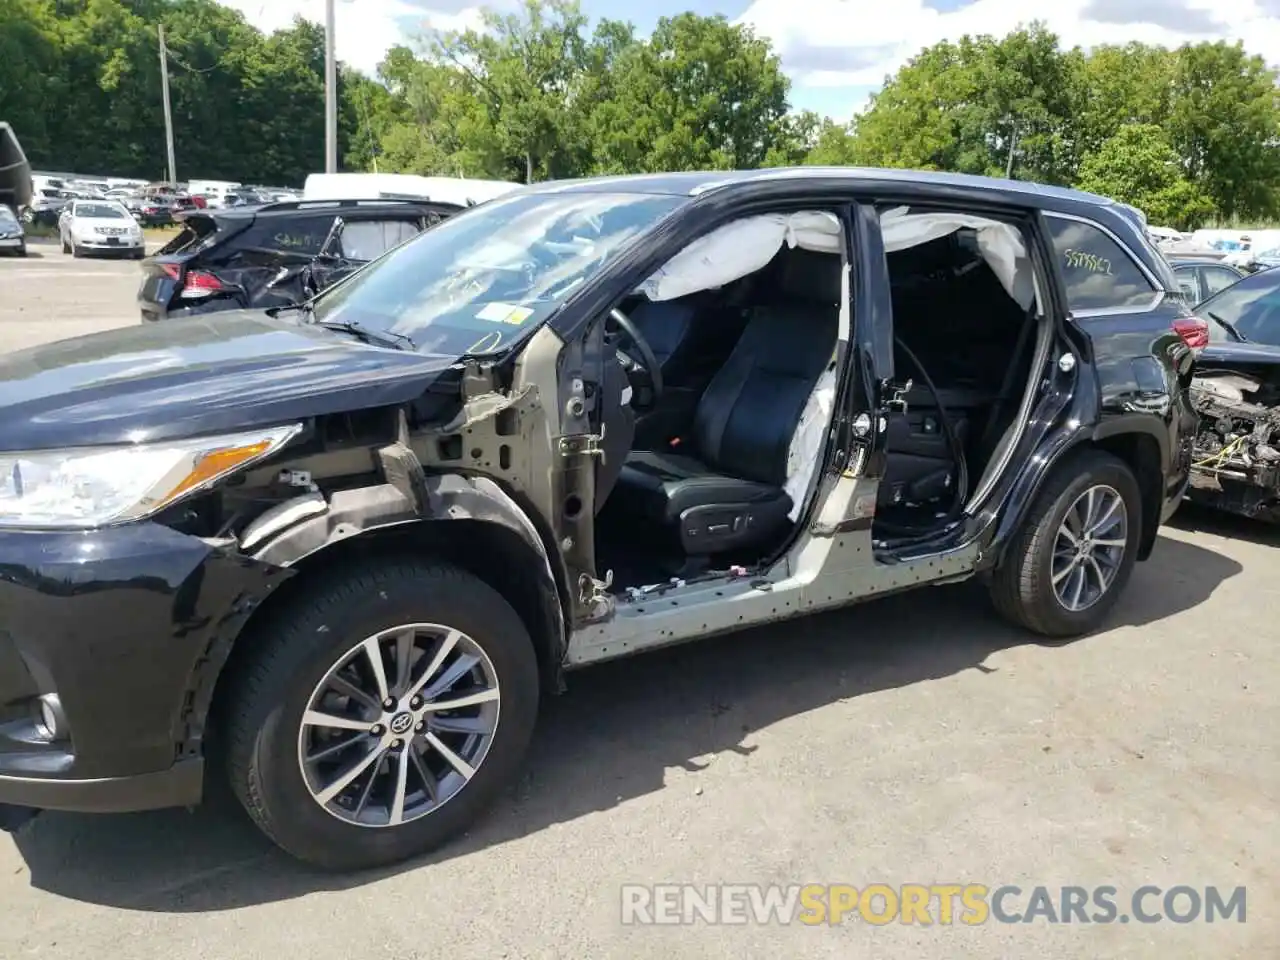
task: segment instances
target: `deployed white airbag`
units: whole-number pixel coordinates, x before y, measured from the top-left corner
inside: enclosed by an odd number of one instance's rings
[[[821,461],[834,406],[837,384],[834,359],[821,374],[802,412],[800,422],[789,446],[784,490],[793,503],[787,517],[793,522],[797,520],[806,498],[815,469]]]
[[[924,244],[965,228],[974,229],[980,252],[1006,291],[1024,309],[1029,309],[1035,301],[1033,273],[1020,232],[1012,225],[980,216],[946,212],[909,213],[907,207],[896,207],[881,214],[881,229],[886,251],[892,253]]]
[[[804,211],[790,214],[768,214],[749,217],[729,223],[696,240],[677,254],[639,287],[639,291],[653,301],[664,301],[719,287],[764,268],[783,246],[839,255],[842,249],[840,221],[829,212]]]
[[[795,213],[758,215],[731,222],[692,242],[644,282],[637,291],[654,301],[665,301],[720,287],[764,268],[784,246],[837,255],[842,252],[841,225],[835,214],[822,211],[804,211]],[[1035,302],[1033,271],[1020,232],[1014,225],[980,216],[948,212],[911,213],[907,207],[896,207],[881,214],[881,226],[886,252],[892,253],[918,246],[968,227],[975,232],[980,253],[1010,296],[1026,310]]]

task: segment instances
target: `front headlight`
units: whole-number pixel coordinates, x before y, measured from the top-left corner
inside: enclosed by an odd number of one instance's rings
[[[147,517],[273,453],[302,429],[298,423],[235,434],[150,444],[0,454],[0,527],[87,529]]]

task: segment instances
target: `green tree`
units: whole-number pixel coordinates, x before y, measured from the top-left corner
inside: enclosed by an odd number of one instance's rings
[[[817,144],[825,123],[831,123],[810,110],[805,110],[798,113],[789,113],[780,118],[772,137],[773,142],[761,166],[768,167],[803,165]]]
[[[1276,85],[1276,74],[1261,57],[1246,54],[1241,44],[1218,42],[1184,47],[1179,51],[1173,78],[1173,108],[1167,126],[1170,141],[1185,165],[1188,175],[1208,193],[1224,218],[1273,216],[1280,210],[1280,152],[1277,148],[1277,135],[1280,130],[1280,97]]]
[[[483,14],[485,28],[436,37],[433,52],[472,81],[474,93],[484,104],[501,150],[521,167],[520,174],[525,182],[564,175],[572,166],[566,145],[576,142],[578,117],[570,108],[586,54],[581,31],[587,22],[575,0],[525,0],[521,12],[502,16],[488,9]]]
[[[1169,122],[1173,110],[1174,82],[1178,54],[1165,48],[1137,43],[1121,46],[1108,45],[1095,48],[1085,57],[1077,52],[1077,133],[1081,156],[1088,156],[1128,124],[1152,124],[1162,127]]]
[[[831,166],[846,165],[856,162],[856,124],[841,124],[825,119],[816,135],[814,144],[804,160],[806,164]]]
[[[615,99],[596,116],[598,166],[607,171],[658,171],[663,170],[756,168],[765,163],[783,130],[789,84],[769,43],[745,26],[730,24],[724,16],[705,17],[689,13],[660,19],[649,41],[623,50],[614,70]]]
[[[1198,227],[1213,214],[1213,203],[1201,189],[1184,175],[1180,160],[1160,127],[1152,124],[1133,124],[1122,127],[1082,164],[1078,187],[1130,204],[1142,210],[1150,222],[1186,230]]]
[[[0,0],[0,115],[14,124],[35,167],[78,172],[162,178],[166,165],[157,28],[163,23],[168,47],[176,153],[180,176],[294,183],[323,165],[323,36],[317,25],[301,21],[268,37],[249,25],[240,14],[211,0]]]
[[[999,176],[1011,169],[1020,177],[1054,183],[1068,182],[1074,171],[1072,117],[1075,61],[1059,51],[1057,37],[1036,22],[999,40],[989,36],[963,37],[957,43],[943,42],[924,50],[888,81],[858,121],[853,159],[865,165],[947,170]]]

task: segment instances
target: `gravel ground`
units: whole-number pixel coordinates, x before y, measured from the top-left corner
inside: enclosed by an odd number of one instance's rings
[[[1279,698],[1277,632],[1266,611],[1280,600],[1280,533],[1187,509],[1163,532],[1152,561],[1140,565],[1109,630],[1068,644],[1040,644],[994,620],[979,591],[964,586],[933,589],[775,628],[739,634],[574,674],[568,694],[547,706],[524,781],[470,835],[430,859],[379,874],[345,878],[315,875],[271,851],[220,792],[202,809],[105,818],[49,814],[0,842],[0,958],[271,958],[559,957],[590,958],[894,957],[1181,958],[1280,958]],[[627,926],[621,922],[621,885],[675,883],[890,884],[972,883],[1023,887],[1005,909],[1025,910],[1032,887],[1114,885],[1122,915],[1141,885],[1247,888],[1247,922],[932,924]],[[6,349],[136,322],[137,264],[72,261],[49,246],[27,261],[0,261],[0,347]]]

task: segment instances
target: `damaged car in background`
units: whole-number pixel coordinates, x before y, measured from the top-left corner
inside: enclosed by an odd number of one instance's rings
[[[137,297],[143,321],[167,320],[236,309],[292,305],[304,301],[416,234],[465,208],[454,204],[411,200],[303,200],[251,207],[239,206],[192,210],[176,215],[182,231],[143,264],[143,279]]]
[[[1225,511],[1270,522],[1280,522],[1280,271],[1265,271],[1244,277],[1193,308],[1208,324],[1191,389],[1192,402],[1201,420],[1195,439],[1189,499]]]
[[[0,817],[7,825],[42,808],[110,813],[198,804],[209,780],[227,782],[260,830],[295,857],[335,870],[393,863],[455,839],[518,778],[542,698],[560,691],[570,670],[663,646],[828,610],[901,591],[969,580],[988,589],[996,612],[1034,635],[1073,637],[1100,627],[1185,493],[1195,421],[1186,393],[1204,324],[1189,313],[1172,272],[1131,217],[1104,198],[1056,188],[947,174],[812,168],[602,178],[528,186],[444,220],[306,302],[125,328],[10,353],[0,359]],[[792,655],[789,632],[777,632],[778,656]]]

